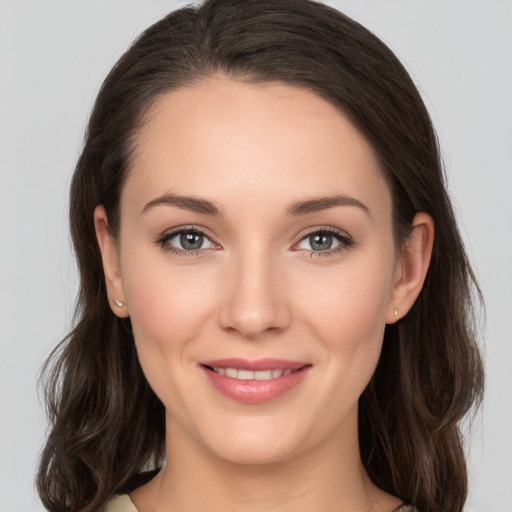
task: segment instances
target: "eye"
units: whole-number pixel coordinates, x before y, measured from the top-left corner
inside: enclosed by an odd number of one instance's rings
[[[185,254],[187,255],[194,254],[199,251],[210,249],[216,249],[220,247],[215,244],[201,231],[195,228],[181,228],[173,231],[162,236],[157,242],[163,249],[179,254]]]
[[[349,247],[352,245],[352,241],[350,237],[342,232],[336,231],[329,229],[322,229],[311,232],[301,239],[295,248],[310,251],[313,253],[323,253],[330,254]]]

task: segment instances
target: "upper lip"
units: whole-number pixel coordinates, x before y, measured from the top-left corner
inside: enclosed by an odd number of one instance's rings
[[[287,370],[285,369],[297,370],[306,366],[310,365],[310,363],[270,358],[266,358],[255,360],[251,360],[239,358],[228,358],[222,359],[202,361],[199,364],[203,366],[208,366],[216,368],[232,368],[255,371],[278,369]]]

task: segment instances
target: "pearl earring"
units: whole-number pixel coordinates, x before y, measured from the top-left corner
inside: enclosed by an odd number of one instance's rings
[[[126,304],[125,303],[116,298],[114,298],[114,301],[115,305],[121,308],[122,307]]]
[[[398,321],[399,319],[399,313],[398,308],[395,307],[394,310],[395,321]]]

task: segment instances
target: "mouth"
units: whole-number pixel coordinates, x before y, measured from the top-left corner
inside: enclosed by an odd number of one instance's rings
[[[228,377],[240,380],[269,380],[278,378],[289,375],[294,372],[300,371],[302,367],[297,370],[285,369],[277,369],[259,370],[255,371],[239,368],[233,368],[215,367],[204,365],[206,369],[214,372],[220,375],[225,375]]]
[[[312,367],[310,363],[271,359],[253,360],[231,359],[225,359],[200,363],[199,367],[203,372],[214,389],[230,399],[243,403],[256,404],[272,401],[292,390],[304,380]]]

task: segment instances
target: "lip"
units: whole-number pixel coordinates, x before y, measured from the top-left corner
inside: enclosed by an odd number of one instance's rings
[[[260,404],[274,400],[296,387],[304,380],[312,366],[310,363],[268,358],[257,360],[248,360],[237,358],[230,358],[200,362],[199,367],[210,383],[217,391],[229,398],[238,402],[250,404]],[[258,371],[274,369],[293,370],[290,374],[266,380],[241,380],[216,373],[207,367],[224,368],[234,368],[253,371]]]
[[[239,358],[228,358],[226,359],[222,359],[206,361],[201,361],[200,364],[204,366],[209,366],[219,368],[236,368],[254,371],[259,371],[271,369],[284,369],[297,370],[310,364],[306,362],[299,362],[287,360],[271,358],[267,358],[255,360],[250,360]]]

